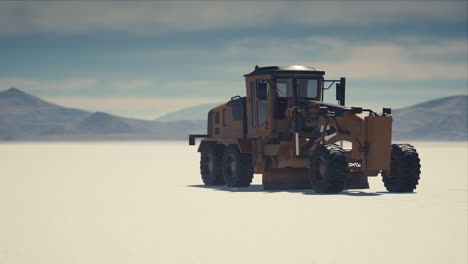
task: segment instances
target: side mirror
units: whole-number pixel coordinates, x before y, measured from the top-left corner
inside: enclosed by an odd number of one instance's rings
[[[343,106],[345,105],[345,95],[346,79],[342,77],[341,79],[340,77],[340,83],[337,83],[336,86],[336,100],[340,102],[338,103]]]
[[[257,97],[259,100],[263,100],[267,99],[268,95],[267,88],[267,83],[257,83],[257,92],[256,90]]]

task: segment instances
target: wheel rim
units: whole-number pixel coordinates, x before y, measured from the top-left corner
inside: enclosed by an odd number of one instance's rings
[[[207,156],[204,161],[204,165],[205,171],[207,174],[211,174],[211,171],[212,173],[214,167],[214,163],[213,159],[209,156]]]
[[[320,181],[321,180],[323,179],[326,174],[327,170],[327,167],[325,161],[321,158],[320,158],[316,160],[315,165],[315,178]]]
[[[233,175],[236,170],[237,162],[235,158],[231,156],[229,156],[227,162],[226,167],[227,165],[227,170],[229,175]]]

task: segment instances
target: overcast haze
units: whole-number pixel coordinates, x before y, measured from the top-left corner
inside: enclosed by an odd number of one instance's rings
[[[61,105],[134,117],[151,119],[185,107],[206,103],[222,102],[234,95],[246,93],[242,75],[251,71],[256,64],[265,65],[306,64],[326,71],[326,77],[331,79],[343,76],[348,78],[348,105],[403,107],[423,101],[450,95],[467,94],[467,1],[373,2],[213,2],[25,2],[10,2],[0,2],[0,55],[3,67],[0,73],[0,91],[13,86]]]

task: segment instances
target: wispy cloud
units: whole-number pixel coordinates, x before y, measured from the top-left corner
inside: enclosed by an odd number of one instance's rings
[[[205,96],[210,98],[226,94],[235,93],[240,90],[243,91],[243,79],[239,76],[238,81],[214,80],[210,79],[204,80],[177,80],[173,79],[159,80],[116,80],[105,78],[98,80],[81,80],[77,79],[61,80],[44,80],[8,77],[0,78],[0,90],[13,87],[36,94],[55,94],[82,95],[84,91],[91,92],[95,95],[99,95],[103,92],[110,95],[117,93],[123,95],[134,96],[140,94],[150,94],[150,97],[167,96]]]
[[[410,42],[399,39],[392,41],[369,41],[364,43],[336,38],[318,36],[294,40],[274,39],[244,39],[229,44],[225,49],[225,53],[233,58],[243,58],[244,62],[230,65],[227,70],[232,73],[245,71],[252,64],[274,65],[281,64],[297,64],[310,65],[326,71],[333,76],[347,76],[356,80],[417,80],[421,81],[438,80],[466,80],[468,67],[466,59],[467,57],[466,40],[438,40],[414,39]]]
[[[185,1],[167,2],[81,2],[77,1],[63,2],[0,2],[0,34],[47,33],[55,33],[70,34],[94,32],[113,31],[143,34],[156,34],[166,32],[188,32],[228,28],[252,28],[275,24],[318,25],[353,25],[390,24],[410,22],[419,19],[435,21],[463,21],[467,19],[466,9],[467,3],[463,1],[404,1],[389,2],[382,1],[372,2],[366,1],[358,5],[356,1],[350,2],[266,2],[262,1],[245,3],[241,2]]]
[[[161,97],[157,98],[139,97],[106,97],[102,98],[98,97],[80,96],[49,96],[44,99],[66,107],[77,108],[92,111],[102,111],[114,114],[137,118],[155,119],[167,113],[182,109],[186,107],[209,103],[217,103],[225,101],[227,98],[209,97]]]
[[[191,81],[173,80],[165,82],[160,82],[152,80],[100,80],[99,82],[94,80],[41,80],[14,78],[0,78],[0,90],[5,90],[11,87],[15,87],[49,101],[66,107],[77,108],[92,111],[102,111],[114,114],[137,118],[153,119],[170,112],[182,109],[186,107],[209,103],[217,103],[225,101],[227,97],[215,96],[221,87],[235,87],[230,82],[211,80],[195,80]],[[81,94],[80,89],[101,89],[104,85],[108,90],[107,94],[111,94],[114,91],[129,94],[129,96],[82,96],[78,95],[72,96],[40,96],[41,93],[54,94],[58,92],[61,94]],[[143,96],[140,94],[146,94],[145,89],[151,89],[159,91],[162,96],[153,95],[151,96]],[[192,94],[201,94],[194,96],[188,96],[183,93],[188,91]],[[240,85],[237,90],[243,91],[245,89]]]
[[[95,86],[98,82],[95,80],[79,79],[57,80],[36,80],[32,79],[12,78],[0,78],[0,88],[6,88],[13,87],[30,91],[68,91],[79,90]]]
[[[154,80],[119,80],[117,81],[112,81],[110,86],[112,89],[119,90],[136,90],[150,88],[156,88],[161,84]]]

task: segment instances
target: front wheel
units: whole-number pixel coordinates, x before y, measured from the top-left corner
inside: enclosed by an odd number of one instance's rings
[[[314,149],[310,157],[309,169],[308,174],[311,185],[314,190],[319,193],[337,193],[342,192],[345,188],[347,173],[347,167],[346,160],[343,149],[336,145],[332,144],[321,145]]]
[[[420,177],[420,161],[419,156],[416,150],[412,145],[408,144],[393,144],[391,154],[391,164],[390,173],[383,171],[382,174],[382,179],[386,188],[390,192],[413,192],[418,184]]]

